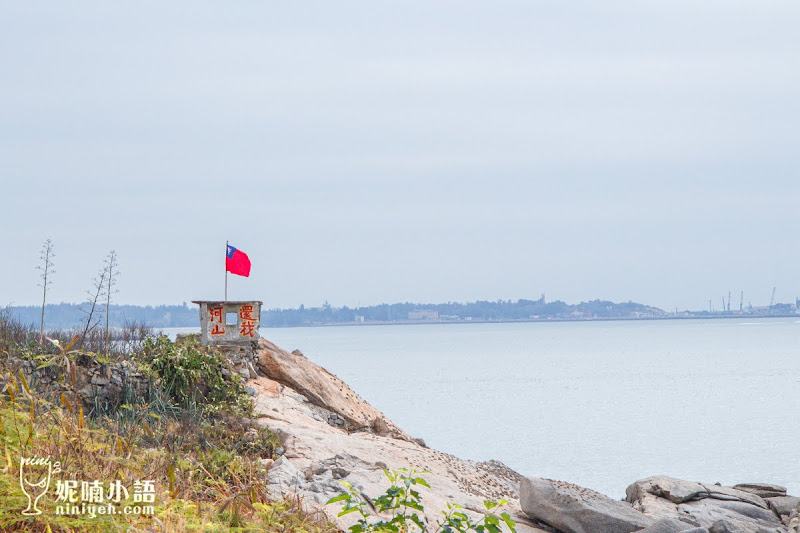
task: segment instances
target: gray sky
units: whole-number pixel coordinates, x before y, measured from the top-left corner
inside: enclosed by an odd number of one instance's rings
[[[225,239],[249,254],[254,266],[250,279],[230,277],[230,298],[260,297],[268,307],[331,304],[523,298],[633,300],[668,308],[704,308],[730,290],[756,305],[767,304],[773,285],[781,302],[800,296],[798,226],[800,191],[800,3],[793,1],[520,1],[288,2],[0,2],[0,209],[7,224],[0,240],[0,304],[35,304],[40,297],[35,268],[43,240],[53,238],[57,256],[51,301],[79,301],[109,249],[117,249],[121,266],[119,303],[159,304],[222,296]]]

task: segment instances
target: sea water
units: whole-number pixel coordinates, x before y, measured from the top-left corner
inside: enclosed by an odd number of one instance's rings
[[[745,482],[768,482],[786,485],[790,492],[800,496],[800,318],[758,319],[560,322],[261,328],[262,335],[288,350],[299,349],[310,359],[333,372],[409,434],[423,438],[429,446],[471,460],[497,459],[525,475],[566,480],[621,499],[629,483],[651,475],[667,475],[689,480],[730,485]]]

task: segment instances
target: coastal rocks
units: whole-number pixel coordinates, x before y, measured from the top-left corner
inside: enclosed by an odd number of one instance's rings
[[[740,490],[735,488],[685,481],[663,476],[656,476],[635,482],[626,489],[626,500],[646,516],[656,519],[670,519],[685,523],[690,527],[706,527],[712,533],[771,533],[787,531],[779,515],[772,510],[765,499],[751,492]]]
[[[275,461],[270,467],[268,472],[267,481],[273,490],[277,492],[287,492],[296,490],[304,478],[303,474],[283,455]]]
[[[754,494],[762,498],[769,498],[783,496],[787,496],[787,488],[778,485],[761,483],[746,483],[744,484],[738,484],[733,486],[734,489]]]
[[[789,533],[800,533],[800,510],[792,512],[792,514],[783,522],[787,524]]]
[[[383,473],[384,469],[413,468],[430,473],[422,475],[433,489],[419,488],[423,498],[425,520],[434,525],[449,502],[461,505],[474,519],[479,520],[485,510],[483,500],[509,500],[508,512],[518,523],[518,533],[552,532],[524,514],[519,507],[518,499],[520,476],[498,461],[478,462],[464,460],[423,446],[409,437],[397,439],[395,425],[361,399],[352,400],[353,392],[343,384],[323,390],[326,397],[313,400],[292,387],[289,382],[295,383],[300,388],[310,387],[311,378],[333,385],[338,380],[298,354],[277,354],[281,357],[288,355],[303,365],[303,369],[280,369],[274,361],[268,369],[274,377],[282,376],[283,382],[262,375],[246,384],[255,390],[254,403],[258,421],[277,435],[284,453],[271,467],[276,471],[269,480],[270,493],[275,497],[289,494],[299,497],[311,511],[322,510],[344,531],[353,523],[354,515],[337,517],[341,504],[326,506],[326,502],[344,489],[340,481],[346,481],[365,495],[377,499],[390,485]],[[344,429],[335,420],[365,420],[359,415],[345,417],[331,409],[341,409],[347,413],[347,404],[378,420],[377,430],[367,427],[355,432],[352,426]],[[323,403],[328,407],[320,407],[316,402]],[[344,398],[335,398],[340,393]]]
[[[800,497],[786,496],[779,496],[767,499],[767,502],[771,510],[781,517],[789,517],[794,512],[800,512]]]
[[[787,526],[790,533],[800,533],[800,498],[791,496],[777,496],[779,497],[768,498],[767,501],[770,508],[773,512],[780,517],[782,523]]]
[[[263,338],[258,340],[257,359],[258,369],[270,379],[288,386],[314,404],[325,409],[333,415],[327,419],[330,425],[351,431],[368,430],[379,435],[408,440],[412,439],[400,430],[379,411],[363,400],[344,382],[321,367],[311,362],[298,350],[290,353]]]
[[[750,484],[729,487],[686,481],[664,476],[655,476],[632,483],[626,491],[626,502],[618,502],[587,489],[563,482],[532,478],[522,481],[520,492],[520,504],[523,511],[531,517],[548,524],[563,533],[624,533],[636,531],[643,533],[800,533],[800,498],[788,496],[782,487],[765,484]]]
[[[666,499],[676,504],[710,498],[721,500],[738,501],[748,503],[766,509],[767,505],[763,498],[748,492],[718,485],[709,485],[700,483],[685,481],[665,476],[656,476],[637,481],[629,486],[626,490],[626,500],[631,503],[642,498],[646,493]]]
[[[638,531],[638,533],[709,533],[708,529],[703,527],[696,528],[689,526],[685,523],[670,519],[662,519],[643,529]]]
[[[346,421],[339,415],[335,413],[328,414],[327,420],[328,424],[335,427],[343,427],[346,425]]]
[[[716,522],[708,529],[709,533],[768,533],[774,530],[765,530],[751,524],[744,523],[737,521],[720,520]]]
[[[527,478],[522,481],[520,492],[520,504],[523,511],[531,517],[546,523],[566,533],[629,533],[641,530],[653,524],[654,520],[635,510],[627,503],[614,500],[597,492],[564,482],[535,478]]]

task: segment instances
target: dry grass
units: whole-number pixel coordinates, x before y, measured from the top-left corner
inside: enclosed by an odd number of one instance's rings
[[[277,444],[276,437],[241,413],[176,404],[165,391],[160,391],[147,403],[122,404],[120,408],[101,417],[89,418],[77,399],[68,392],[55,401],[47,401],[41,392],[31,388],[22,373],[12,374],[2,366],[3,355],[15,354],[30,348],[30,331],[0,316],[0,416],[0,532],[103,532],[268,531],[318,533],[332,533],[337,529],[322,516],[307,514],[298,499],[273,498],[266,485],[267,469]],[[55,514],[55,485],[58,480],[100,481],[105,487],[118,480],[130,490],[135,480],[148,480],[154,483],[156,499],[153,515],[65,516]],[[41,516],[26,516],[21,514],[28,501],[20,485],[20,457],[48,457],[61,463],[62,472],[54,477],[47,495],[40,502]],[[136,505],[130,497],[116,506]]]
[[[125,358],[140,351],[146,339],[155,335],[154,329],[142,322],[136,321],[127,321],[123,327],[109,329],[111,353],[106,354],[106,333],[104,328],[95,326],[85,331],[81,327],[45,330],[46,337],[57,340],[64,345],[77,336],[77,340],[73,347],[87,353],[108,355],[116,359]],[[46,342],[40,347],[38,329],[32,325],[23,323],[11,315],[7,309],[0,309],[0,354],[22,357],[30,357],[50,351],[50,345]]]

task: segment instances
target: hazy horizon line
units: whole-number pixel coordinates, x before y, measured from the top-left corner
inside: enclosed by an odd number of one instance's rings
[[[263,306],[264,309],[299,309],[301,305],[306,308],[320,308],[327,304],[334,308],[348,308],[355,309],[389,305],[408,304],[425,305],[464,304],[483,302],[517,302],[521,300],[536,302],[544,295],[540,295],[540,298],[490,299],[452,300],[435,302],[431,301],[424,302],[411,300],[365,304],[358,303],[354,305],[346,304],[336,305],[326,300],[322,303],[310,304],[301,303],[293,307],[278,306],[272,307]],[[607,301],[615,304],[628,303],[633,303],[650,307],[666,312],[671,312],[671,310],[651,304],[630,299],[624,300],[617,300],[601,298],[587,299],[582,299],[578,302],[570,302],[565,299],[556,298],[552,299],[545,298],[546,303],[560,302],[571,305],[601,301]],[[112,302],[111,306],[154,307],[169,306],[190,306],[194,305],[190,299],[175,303],[144,304]],[[19,308],[26,307],[41,308],[41,303],[31,304],[17,304],[12,302],[4,305],[0,309]],[[72,305],[76,306],[91,303],[86,301],[76,302],[60,301],[62,302],[46,302],[46,306]],[[773,305],[797,303],[792,301],[785,302],[776,301]],[[677,311],[693,311],[687,307],[683,309],[676,307]],[[763,306],[754,305],[751,307],[769,307],[765,303]],[[703,311],[707,309],[703,308],[694,311]],[[238,300],[241,298],[230,298],[230,300]],[[731,308],[736,307],[731,304]]]

